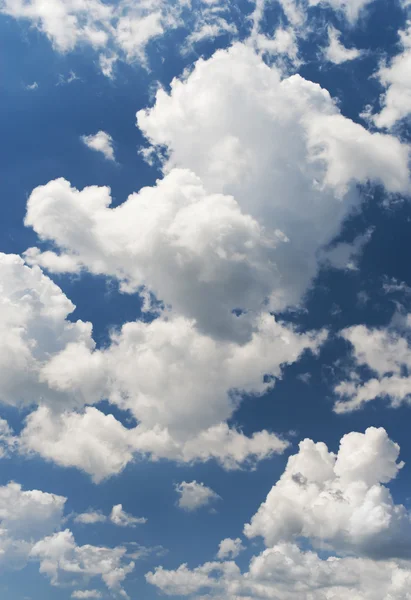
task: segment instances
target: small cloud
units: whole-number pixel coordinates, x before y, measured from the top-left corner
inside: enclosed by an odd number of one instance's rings
[[[338,30],[331,26],[329,26],[328,31],[329,44],[327,48],[324,49],[324,56],[328,61],[338,65],[358,58],[362,56],[363,52],[356,48],[346,48],[340,41],[341,34]]]
[[[74,81],[80,80],[80,79],[74,71],[70,71],[68,75],[64,76],[63,74],[59,74],[58,79],[58,81],[56,85],[64,85],[72,83]]]
[[[111,522],[116,525],[122,527],[134,527],[139,524],[145,524],[147,521],[147,519],[143,517],[141,518],[137,518],[123,511],[122,504],[117,505],[113,506],[112,511],[110,517]]]
[[[235,559],[245,548],[242,543],[240,538],[233,539],[229,538],[226,538],[221,541],[219,545],[219,549],[217,554],[217,558],[221,560],[230,559]]]
[[[31,84],[27,84],[25,87],[26,90],[37,90],[39,86],[37,82],[36,81]]]
[[[213,491],[213,490],[202,483],[198,483],[195,481],[190,482],[183,482],[175,486],[176,491],[180,496],[178,503],[179,508],[191,512],[208,505],[221,497]]]
[[[113,140],[111,136],[107,133],[101,130],[94,135],[82,136],[81,135],[81,139],[86,146],[95,151],[100,152],[104,155],[107,160],[115,161],[113,146]]]
[[[107,517],[99,511],[91,511],[91,510],[84,513],[79,514],[74,517],[74,522],[82,524],[94,524],[99,522],[103,522],[107,521]]]
[[[303,373],[298,375],[297,378],[298,379],[303,382],[303,383],[308,385],[311,379],[311,374],[307,372],[308,373]]]

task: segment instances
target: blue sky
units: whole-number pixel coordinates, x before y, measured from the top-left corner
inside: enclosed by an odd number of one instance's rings
[[[410,193],[411,36],[409,2],[378,0],[252,0],[233,3],[228,0],[48,0],[0,0],[0,125],[1,129],[0,312],[0,597],[5,600],[120,598],[151,600],[165,596],[193,599],[403,600],[411,597],[411,445],[409,434],[411,352]]]

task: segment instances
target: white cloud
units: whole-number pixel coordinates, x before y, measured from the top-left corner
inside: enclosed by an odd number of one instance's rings
[[[306,439],[300,443],[299,453],[289,458],[285,471],[244,530],[248,538],[262,536],[269,547],[283,541],[292,541],[300,537],[309,538],[313,544],[324,545],[338,552],[354,552],[362,555],[382,558],[411,557],[411,518],[403,505],[394,505],[389,489],[380,484],[387,483],[396,476],[403,463],[396,463],[400,447],[391,441],[384,430],[370,427],[364,434],[350,433],[342,438],[338,454],[330,453],[325,444]]]
[[[401,52],[392,59],[390,63],[381,65],[377,75],[381,83],[386,90],[382,97],[382,108],[379,114],[374,115],[373,120],[378,127],[385,128],[393,127],[397,122],[406,117],[411,113],[411,24],[409,21],[405,30],[399,32]]]
[[[335,405],[336,412],[342,413],[360,409],[367,403],[379,397],[388,398],[392,407],[398,407],[404,402],[409,402],[411,395],[411,378],[409,374],[411,367],[411,351],[407,337],[410,327],[410,317],[408,314],[402,324],[402,332],[391,327],[379,329],[359,325],[344,329],[341,334],[352,346],[356,367],[367,367],[371,372],[371,377],[367,380],[362,380],[356,370],[351,371],[347,380],[343,381],[336,386],[335,391],[340,398]]]
[[[94,511],[90,510],[90,511],[83,513],[77,514],[74,518],[74,523],[87,524],[93,524],[101,522],[106,522],[107,518],[104,514],[99,511]]]
[[[27,84],[25,87],[26,90],[34,91],[34,90],[38,89],[39,86],[37,82],[35,81],[31,84]]]
[[[236,44],[227,51],[218,51],[208,60],[199,60],[190,74],[172,82],[170,94],[161,88],[157,93],[154,107],[137,113],[138,125],[151,143],[153,153],[167,151],[164,171],[168,173],[175,167],[188,168],[199,176],[207,192],[229,194],[234,197],[240,209],[265,227],[266,232],[282,231],[288,241],[276,246],[272,260],[277,272],[270,296],[271,306],[278,308],[299,302],[317,269],[316,253],[336,235],[343,220],[354,206],[361,202],[355,186],[369,180],[383,183],[390,192],[410,190],[408,169],[409,148],[393,137],[372,133],[341,115],[327,91],[297,75],[282,79],[278,69],[268,67],[252,49],[244,45]]]
[[[139,524],[145,524],[148,520],[145,518],[137,518],[128,513],[124,511],[121,504],[113,506],[112,511],[110,517],[111,522],[118,526],[123,527],[134,527]]]
[[[291,600],[302,598],[309,600],[405,600],[409,594],[411,574],[410,516],[403,506],[394,504],[388,489],[380,484],[387,483],[396,475],[402,464],[397,462],[399,446],[390,440],[383,429],[370,428],[363,434],[351,432],[342,438],[338,455],[329,452],[325,444],[304,440],[300,445],[300,452],[289,459],[284,474],[273,488],[246,529],[248,536],[263,535],[267,548],[251,558],[248,570],[242,572],[235,562],[208,562],[192,569],[185,563],[173,571],[160,567],[146,574],[146,580],[164,594],[172,596],[233,600],[240,598]],[[241,546],[241,540],[223,540],[220,549],[222,559]],[[295,541],[305,545],[318,546],[328,558],[320,557],[314,550],[302,551]],[[223,542],[227,543],[228,552],[224,551]]]
[[[127,597],[121,585],[125,578],[134,568],[134,562],[126,562],[126,548],[122,547],[109,548],[91,545],[77,546],[72,533],[68,530],[64,530],[38,541],[31,550],[30,556],[40,561],[40,572],[47,575],[51,581],[52,585],[61,585],[68,581],[72,583],[79,579],[100,577],[110,591],[119,593],[125,597]]]
[[[97,590],[76,590],[78,591],[74,591],[71,595],[72,598],[84,600],[84,599],[97,598],[97,599],[102,598],[102,593]]]
[[[256,321],[256,329],[249,342],[242,345],[232,342],[215,340],[198,332],[193,321],[167,313],[150,323],[138,322],[125,324],[120,332],[113,334],[111,342],[105,349],[95,351],[89,323],[69,322],[66,317],[75,307],[56,285],[36,267],[28,268],[18,256],[0,255],[2,351],[0,355],[0,394],[2,401],[11,405],[37,407],[27,418],[25,427],[17,440],[3,422],[2,442],[5,449],[17,445],[23,453],[36,452],[62,466],[75,466],[91,474],[97,482],[124,469],[136,453],[188,462],[214,458],[229,468],[264,458],[287,447],[288,443],[268,431],[257,432],[249,438],[224,423],[240,404],[242,393],[259,395],[270,389],[281,375],[283,366],[295,361],[306,348],[316,351],[324,338],[323,334],[299,334],[265,314]],[[98,403],[103,397],[131,412],[140,423],[136,428],[127,429],[111,415],[106,415],[88,404]],[[164,381],[168,390],[164,396]],[[263,379],[269,373],[273,378]]]
[[[26,564],[31,548],[36,541],[60,528],[63,518],[63,514],[66,498],[36,490],[23,490],[21,484],[11,482],[8,484],[0,487],[0,566],[11,568],[21,568]]]
[[[202,483],[197,483],[196,481],[188,482],[183,481],[175,486],[175,490],[179,494],[178,505],[182,509],[190,512],[209,505],[220,498],[213,490]]]
[[[24,405],[29,406],[36,403],[51,404],[58,410],[58,406],[65,407],[84,404],[86,398],[52,389],[48,384],[43,369],[50,358],[72,343],[77,342],[91,348],[95,345],[91,337],[91,324],[80,321],[70,322],[66,318],[75,308],[59,287],[43,274],[38,267],[28,268],[20,257],[0,253],[0,331],[2,342],[0,352],[0,399],[3,403],[20,406]]]
[[[314,552],[301,550],[294,544],[282,543],[266,550],[252,559],[248,571],[243,574],[234,562],[216,563],[211,562],[190,570],[186,564],[173,571],[160,567],[146,575],[146,580],[167,595],[201,597],[231,600],[241,598],[291,600],[298,598],[306,600],[371,600],[406,600],[411,582],[411,567],[410,562],[380,561],[351,557],[322,559]]]
[[[100,131],[93,135],[83,136],[82,135],[81,139],[86,146],[95,151],[99,152],[103,154],[107,160],[115,161],[113,146],[113,140],[111,136],[107,133],[103,131]]]
[[[233,559],[237,557],[244,548],[240,538],[233,539],[229,538],[225,538],[220,542],[218,551],[217,556],[218,559],[223,560],[230,558]]]
[[[341,33],[332,26],[328,26],[329,45],[324,50],[324,55],[327,60],[335,64],[339,64],[359,58],[363,54],[358,48],[347,48],[340,42]]]
[[[125,0],[119,3],[100,0],[49,0],[45,3],[41,0],[1,0],[0,12],[15,18],[25,20],[47,36],[56,50],[63,53],[71,51],[80,46],[88,45],[97,53],[103,74],[112,78],[114,62],[120,59],[131,63],[137,60],[146,67],[147,61],[146,49],[151,42],[171,30],[185,26],[190,45],[206,37],[212,37],[226,30],[235,33],[235,29],[224,16],[224,9],[230,5],[223,0],[212,6],[205,6],[203,10],[190,10],[190,3],[185,0],[181,0],[171,3],[166,0],[143,0],[139,2],[132,0]]]

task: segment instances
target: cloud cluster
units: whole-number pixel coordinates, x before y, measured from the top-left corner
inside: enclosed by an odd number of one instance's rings
[[[363,434],[352,432],[343,437],[337,455],[330,452],[324,444],[306,440],[301,442],[299,452],[290,458],[282,476],[245,529],[246,537],[263,536],[267,548],[252,558],[248,570],[243,573],[234,561],[207,563],[191,570],[185,563],[175,570],[169,570],[159,567],[146,575],[146,580],[167,595],[235,600],[240,597],[262,599],[270,597],[280,600],[291,600],[297,597],[306,600],[356,599],[361,600],[404,600],[408,598],[411,575],[410,515],[402,505],[395,505],[387,488],[383,484],[395,477],[402,464],[397,462],[400,447],[390,440],[383,429],[370,428]],[[222,540],[218,557],[222,559],[236,556],[242,540]],[[323,556],[313,550],[302,550],[297,544],[304,537],[305,545],[318,546],[323,552]]]
[[[82,583],[91,577],[100,577],[111,591],[126,595],[121,585],[126,576],[134,567],[134,563],[126,560],[126,549],[121,547],[108,548],[89,545],[78,547],[70,530],[61,531],[66,498],[38,490],[23,490],[21,484],[11,482],[0,488],[0,566],[11,568],[22,568],[31,559],[39,562],[40,572],[48,575],[53,585]],[[81,590],[73,594],[74,598],[89,598],[101,596],[84,595]]]
[[[361,202],[357,186],[372,180],[383,184],[389,192],[407,192],[410,188],[408,168],[409,148],[391,135],[373,134],[343,116],[326,90],[298,76],[283,78],[277,67],[269,67],[250,46],[238,43],[228,50],[216,52],[209,60],[199,60],[191,72],[173,81],[169,92],[159,89],[153,107],[137,113],[138,124],[149,142],[145,156],[156,155],[162,160],[164,175],[154,186],[142,189],[113,209],[109,188],[93,186],[79,191],[62,178],[35,189],[28,200],[26,222],[51,249],[30,248],[24,255],[30,269],[17,257],[1,255],[0,264],[4,277],[0,323],[2,337],[0,398],[8,404],[34,406],[18,441],[20,452],[36,452],[60,465],[80,467],[98,481],[123,470],[136,454],[188,462],[214,458],[228,469],[284,451],[288,443],[266,430],[248,437],[227,425],[244,395],[263,395],[282,375],[284,366],[297,361],[305,350],[316,351],[324,339],[324,332],[301,333],[275,319],[270,312],[299,304],[317,271],[322,249],[339,232],[343,219]],[[89,272],[116,278],[124,294],[148,290],[167,306],[151,321],[133,321],[112,332],[107,347],[96,350],[90,323],[68,321],[73,305],[39,267],[60,273]],[[138,424],[130,428],[93,407],[103,399],[130,413]]]
[[[214,38],[224,33],[236,34],[237,30],[230,20],[230,4],[225,0],[217,0],[211,3],[206,0],[156,0],[121,0],[121,2],[106,2],[102,0],[49,0],[45,3],[40,0],[0,0],[0,12],[16,19],[25,20],[47,36],[56,50],[63,53],[71,51],[80,46],[89,46],[97,53],[101,69],[104,75],[111,77],[116,60],[121,60],[131,63],[137,61],[145,66],[148,62],[147,50],[151,42],[178,28],[185,28],[186,38],[185,49],[206,38]]]
[[[94,348],[90,323],[68,321],[66,317],[75,308],[59,288],[36,267],[29,268],[18,256],[0,255],[2,295],[1,325],[3,342],[0,357],[1,384],[0,389],[1,401],[17,406],[38,406],[29,415],[18,440],[13,440],[22,452],[34,452],[63,466],[75,466],[88,472],[98,481],[123,469],[136,453],[185,461],[216,459],[230,469],[253,458],[259,459],[284,450],[288,444],[273,434],[263,431],[248,437],[226,425],[225,421],[234,413],[243,393],[262,395],[275,381],[264,376],[281,377],[281,366],[295,361],[305,349],[315,350],[324,338],[320,335],[299,334],[267,315],[261,317],[249,342],[243,345],[229,341],[219,341],[200,333],[192,320],[166,314],[149,323],[140,321],[125,324],[120,332],[112,334],[111,344],[101,351]],[[139,423],[137,427],[127,429],[111,415],[106,415],[90,405],[105,398],[133,414]]]

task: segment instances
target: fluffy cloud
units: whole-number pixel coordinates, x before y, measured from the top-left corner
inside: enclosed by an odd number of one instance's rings
[[[145,518],[137,518],[130,514],[124,511],[121,504],[113,506],[112,511],[110,517],[111,522],[118,526],[123,527],[134,527],[138,524],[145,524],[148,520]]]
[[[93,135],[83,136],[82,135],[81,139],[86,146],[95,151],[102,153],[108,161],[109,160],[114,161],[115,159],[113,145],[113,140],[111,136],[107,133],[103,131],[100,131]]]
[[[409,562],[377,561],[361,558],[334,558],[322,559],[313,551],[302,551],[294,544],[283,543],[268,549],[252,559],[248,571],[243,574],[234,562],[216,563],[211,562],[190,570],[186,564],[175,570],[167,570],[161,567],[146,575],[146,580],[166,595],[215,598],[219,600],[235,600],[239,598],[294,600],[298,597],[304,600],[362,600],[405,600],[409,598],[409,588],[411,581],[411,566]]]
[[[267,548],[251,559],[248,569],[243,573],[234,561],[208,562],[196,568],[190,568],[185,563],[173,571],[160,567],[146,574],[146,580],[166,595],[234,600],[240,598],[293,600],[297,597],[306,600],[382,600],[404,600],[408,598],[411,581],[410,541],[410,516],[401,505],[395,505],[387,488],[380,484],[389,482],[403,465],[397,462],[399,446],[390,440],[383,429],[370,428],[363,434],[353,432],[343,437],[338,454],[329,452],[325,444],[304,440],[300,445],[300,452],[290,458],[284,473],[245,530],[248,536],[263,535]],[[222,540],[219,559],[234,555],[242,540]],[[303,541],[318,546],[330,556],[326,559],[312,550],[302,551],[294,541],[303,537],[309,538]]]
[[[110,344],[104,350],[95,350],[89,323],[68,321],[66,317],[75,308],[58,287],[36,267],[28,268],[18,256],[0,255],[0,264],[2,288],[0,324],[3,342],[0,357],[1,384],[0,393],[2,401],[14,405],[39,405],[26,419],[26,425],[17,441],[4,422],[1,440],[4,448],[17,445],[22,452],[35,452],[63,466],[75,466],[89,473],[98,481],[121,471],[136,453],[187,461],[216,459],[230,469],[251,459],[257,460],[284,450],[288,444],[266,430],[248,437],[229,427],[223,422],[232,415],[244,393],[260,395],[270,388],[281,374],[283,365],[294,362],[305,349],[316,350],[323,338],[322,334],[299,334],[266,314],[260,318],[249,342],[242,345],[230,341],[220,342],[198,332],[193,321],[167,313],[150,323],[138,322],[125,324],[120,332],[114,333]],[[140,423],[136,428],[126,428],[111,415],[106,415],[88,404],[98,403],[103,397],[131,412]],[[163,394],[167,382],[167,397]]]
[[[72,592],[71,597],[77,599],[84,599],[97,598],[102,598],[102,593],[97,590],[77,590],[77,591]]]
[[[375,124],[379,127],[389,128],[395,125],[396,122],[408,116],[411,112],[411,23],[408,23],[408,27],[403,31],[400,32],[400,43],[402,50],[398,55],[394,57],[390,63],[382,65],[377,74],[380,81],[386,90],[382,98],[382,108],[381,112],[373,117]]]
[[[218,551],[217,556],[218,559],[223,560],[229,558],[233,559],[237,557],[244,548],[240,538],[233,539],[229,538],[225,538],[220,542]]]
[[[299,302],[317,269],[316,253],[336,235],[343,220],[353,207],[360,202],[356,184],[373,180],[384,184],[389,192],[410,191],[408,170],[409,148],[393,137],[372,133],[341,115],[327,91],[297,75],[283,79],[276,68],[267,66],[249,46],[237,44],[226,51],[217,51],[210,60],[199,60],[191,73],[172,82],[170,92],[158,90],[154,107],[137,113],[138,125],[151,143],[151,152],[162,156],[165,148],[164,171],[168,173],[175,167],[188,168],[199,176],[208,192],[232,195],[242,211],[264,225],[267,232],[281,231],[288,241],[277,246],[273,255],[277,276],[272,288],[270,303],[274,309]]]
[[[0,353],[0,399],[3,403],[20,406],[38,403],[51,404],[56,407],[84,404],[85,398],[51,389],[47,382],[43,369],[50,357],[58,353],[72,343],[79,343],[90,349],[94,346],[91,336],[91,324],[80,321],[70,322],[66,317],[76,308],[57,286],[36,267],[28,268],[20,257],[0,253],[0,330],[2,341]]]
[[[206,38],[213,38],[226,32],[234,34],[238,31],[230,20],[230,4],[224,0],[218,0],[212,4],[199,0],[191,7],[191,0],[142,0],[138,2],[131,0],[123,0],[119,3],[100,0],[49,0],[46,4],[40,0],[0,0],[0,12],[17,19],[23,19],[47,36],[56,50],[63,53],[71,51],[80,46],[88,45],[97,53],[103,74],[112,78],[114,65],[117,60],[123,60],[130,63],[137,61],[146,66],[147,61],[146,50],[152,41],[178,27],[184,27],[186,36],[185,50],[193,44]]]
[[[324,55],[327,60],[335,64],[339,64],[359,58],[363,52],[355,48],[347,48],[340,42],[340,32],[330,25],[328,28],[329,45],[324,49]]]
[[[61,526],[66,498],[37,490],[23,490],[20,484],[12,482],[0,488],[0,565],[10,568],[20,568],[24,566],[28,559],[29,554],[33,544],[44,536],[50,534]]]
[[[197,483],[196,481],[188,482],[183,481],[175,486],[176,491],[179,495],[178,506],[184,510],[189,511],[195,511],[202,507],[207,506],[220,498],[213,490],[202,483]]]
[[[134,568],[134,562],[125,562],[126,549],[122,547],[110,548],[89,545],[77,546],[72,533],[68,530],[64,530],[38,541],[33,547],[30,553],[32,558],[39,560],[40,564],[40,572],[45,574],[50,578],[52,585],[59,585],[68,581],[72,582],[79,578],[91,578],[100,577],[110,590],[127,597],[121,585],[125,578]]]
[[[244,531],[247,537],[263,536],[267,546],[301,537],[309,538],[312,543],[326,546],[339,552],[352,552],[380,558],[411,557],[411,546],[410,542],[411,522],[410,515],[402,505],[395,505],[388,489],[382,484],[394,479],[403,464],[397,462],[400,447],[389,439],[384,429],[368,428],[365,434],[349,433],[342,438],[338,454],[330,453],[325,444],[306,439],[300,443],[299,453],[289,458],[285,471]]]
[[[411,379],[409,375],[411,367],[411,351],[408,341],[409,330],[411,321],[409,314],[402,325],[406,328],[401,332],[392,327],[381,329],[371,328],[361,325],[344,329],[340,334],[352,345],[354,362],[358,368],[367,367],[372,376],[364,381],[356,370],[351,370],[349,378],[336,386],[335,391],[340,398],[335,405],[336,412],[342,413],[360,409],[367,403],[379,397],[388,398],[392,407],[398,407],[404,402],[408,402],[411,394]]]
[[[189,171],[177,169],[171,172],[153,188],[144,188],[137,194],[131,195],[125,203],[114,209],[108,208],[111,201],[108,188],[89,187],[80,192],[61,179],[49,183],[34,190],[28,202],[26,224],[33,227],[41,238],[51,240],[64,251],[57,258],[50,252],[43,256],[31,248],[25,257],[31,263],[36,262],[51,270],[64,271],[69,260],[69,272],[74,262],[94,273],[115,276],[121,281],[123,290],[136,291],[144,285],[180,313],[195,319],[202,329],[215,335],[241,335],[241,328],[249,330],[248,323],[232,314],[233,308],[259,310],[275,285],[278,278],[275,265],[275,248],[286,243],[285,237],[279,231],[267,232],[249,215],[243,214],[233,198],[219,194],[207,194],[199,178]]]

